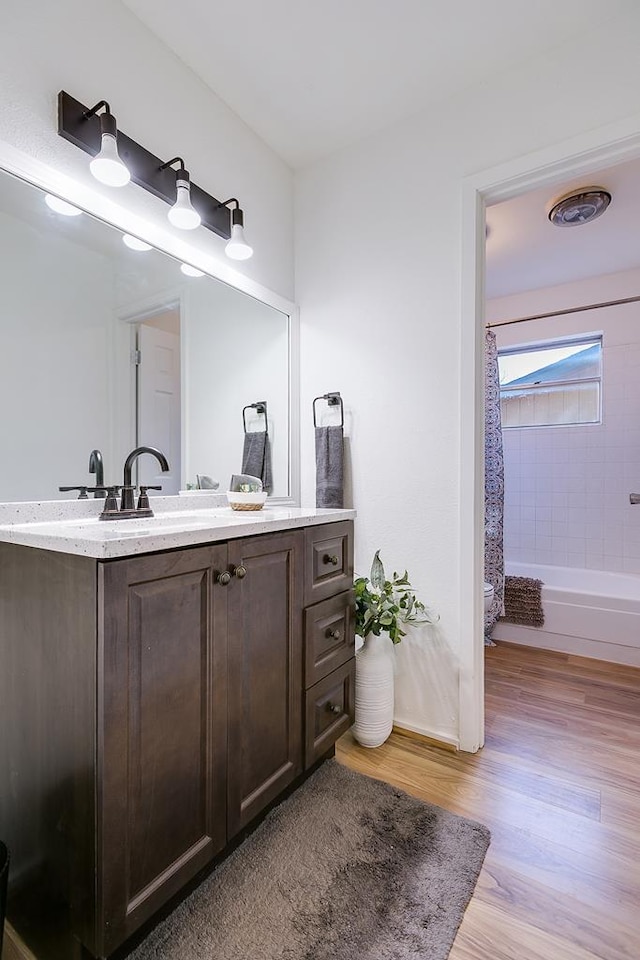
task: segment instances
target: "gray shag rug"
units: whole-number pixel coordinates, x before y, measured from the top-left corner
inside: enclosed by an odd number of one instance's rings
[[[415,799],[389,785],[351,771],[334,760],[327,762],[287,800],[273,811],[245,842],[133,951],[128,960],[423,960],[446,960],[473,890],[491,837],[486,827]]]

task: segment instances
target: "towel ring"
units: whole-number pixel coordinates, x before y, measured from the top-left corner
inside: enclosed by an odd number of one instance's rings
[[[255,409],[257,414],[263,414],[265,419],[265,432],[268,436],[267,401],[258,401],[244,407],[242,412],[244,432],[246,434],[248,433],[246,421],[246,411],[249,409]]]
[[[340,426],[344,429],[344,407],[340,392],[339,391],[333,392],[317,397],[313,401],[313,419],[314,427],[317,427],[316,404],[319,400],[325,400],[330,407],[340,406]]]

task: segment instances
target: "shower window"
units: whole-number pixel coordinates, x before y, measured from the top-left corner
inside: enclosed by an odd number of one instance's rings
[[[498,359],[499,367],[502,422],[502,428],[552,426],[601,423],[602,336],[586,338],[525,345],[501,350]]]

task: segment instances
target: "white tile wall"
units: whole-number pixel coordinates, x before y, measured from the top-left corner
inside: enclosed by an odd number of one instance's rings
[[[640,573],[640,506],[630,507],[629,492],[640,492],[640,343],[608,343],[605,334],[603,362],[603,423],[599,425],[537,428],[511,428],[503,431],[505,459],[505,553],[507,560]]]

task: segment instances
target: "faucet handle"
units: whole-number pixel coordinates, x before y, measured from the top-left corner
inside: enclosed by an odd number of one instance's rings
[[[120,489],[118,485],[113,485],[106,488],[107,494],[101,518],[107,518],[115,513],[119,513],[118,494]]]
[[[140,493],[137,506],[138,510],[150,508],[149,499],[147,495],[147,490],[154,490],[158,491],[162,490],[162,486],[158,485],[140,485]]]
[[[86,486],[59,486],[59,492],[68,492],[79,491],[79,495],[78,499],[88,499],[88,495],[87,492],[89,488]]]

